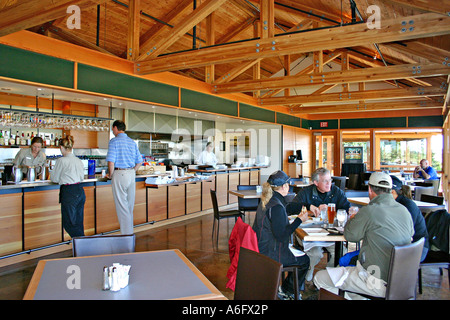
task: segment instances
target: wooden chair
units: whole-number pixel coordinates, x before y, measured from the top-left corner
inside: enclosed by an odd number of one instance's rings
[[[238,217],[241,217],[245,222],[245,215],[241,212],[238,210],[234,210],[220,211],[218,207],[218,203],[217,198],[216,191],[211,189],[210,191],[213,208],[214,213],[214,217],[212,233],[212,238],[214,238],[215,225],[216,219],[217,221],[217,230],[216,243],[218,243],[219,230],[220,224],[220,220],[225,219],[232,218],[236,221]]]
[[[416,294],[417,276],[425,238],[421,238],[420,240],[410,244],[402,246],[396,246],[392,249],[385,297],[376,297],[355,292],[352,292],[370,299],[380,300],[415,300]],[[350,292],[345,290],[339,289],[339,296],[344,297],[344,292]]]
[[[135,233],[130,235],[114,235],[92,236],[76,237],[72,239],[73,243],[73,257],[101,255],[108,254],[128,253],[135,252]]]
[[[234,300],[276,300],[281,275],[282,265],[274,260],[264,255],[248,249],[241,247],[239,254],[239,260],[237,270]]]

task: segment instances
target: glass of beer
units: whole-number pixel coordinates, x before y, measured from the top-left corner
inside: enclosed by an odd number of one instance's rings
[[[328,225],[329,227],[333,227],[335,216],[336,218],[336,205],[333,203],[329,203],[328,206],[327,210],[328,216]]]

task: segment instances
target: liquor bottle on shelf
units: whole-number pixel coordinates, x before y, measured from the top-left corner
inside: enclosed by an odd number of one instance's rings
[[[31,146],[31,139],[32,139],[30,135],[30,133],[28,133],[27,136],[27,146]]]
[[[0,132],[0,146],[6,145],[5,144],[5,140],[3,136],[3,132],[1,130]]]
[[[23,131],[21,137],[20,141],[20,145],[25,146],[27,145],[27,141],[25,137],[24,133]]]
[[[50,139],[50,146],[55,146],[55,141],[53,137],[53,134],[51,134]]]
[[[59,139],[57,134],[55,134],[55,138],[54,145],[57,147],[59,147]]]
[[[20,136],[18,131],[16,131],[15,141],[15,145],[18,146],[20,145]]]
[[[15,144],[15,138],[14,140],[11,130],[9,133],[9,145],[12,146]]]

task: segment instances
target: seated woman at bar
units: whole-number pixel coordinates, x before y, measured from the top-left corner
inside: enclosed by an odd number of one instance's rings
[[[26,174],[28,170],[28,167],[32,166],[36,167],[36,173],[40,173],[42,164],[43,166],[46,161],[46,157],[45,153],[41,150],[43,145],[43,139],[37,136],[32,139],[30,148],[25,148],[20,150],[17,154],[14,160],[14,166],[22,168],[23,173]]]
[[[307,213],[299,214],[297,218],[290,224],[286,211],[286,201],[284,197],[288,194],[290,177],[284,172],[279,170],[269,176],[268,180],[263,185],[261,201],[258,207],[254,223],[253,228],[256,233],[258,241],[259,252],[281,263],[285,266],[298,266],[298,285],[301,287],[309,266],[309,257],[305,255],[297,257],[292,253],[289,247],[290,238],[300,224],[308,219]],[[290,273],[283,283],[281,295],[285,298],[294,295],[292,274]]]
[[[60,184],[60,198],[62,218],[63,227],[71,237],[84,236],[84,226],[83,222],[84,218],[84,206],[86,198],[84,190],[80,182],[84,181],[84,167],[82,161],[73,154],[72,152],[74,141],[72,135],[60,140],[60,149],[63,157],[58,159],[52,172],[50,177],[52,182]]]

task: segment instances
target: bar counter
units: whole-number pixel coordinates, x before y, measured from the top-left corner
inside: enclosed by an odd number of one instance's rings
[[[0,259],[10,256],[28,252],[68,242],[71,237],[63,230],[59,199],[59,192],[60,186],[48,180],[38,181],[32,183],[24,182],[16,184],[8,184],[0,186],[0,200],[2,208],[0,212]],[[211,209],[212,205],[209,189],[216,190],[219,206],[223,206],[237,202],[237,197],[228,194],[228,190],[235,190],[239,184],[259,184],[260,176],[260,167],[241,168],[221,170],[207,170],[196,174],[207,174],[208,178],[204,177],[195,181],[187,181],[183,183],[152,185],[145,182],[148,177],[158,176],[157,174],[143,175],[136,175],[136,194],[134,212],[134,225],[138,226],[152,223]],[[86,235],[102,234],[119,230],[119,225],[116,213],[111,184],[112,181],[97,175],[93,177],[87,176],[82,183],[86,196],[84,211],[84,227]]]

